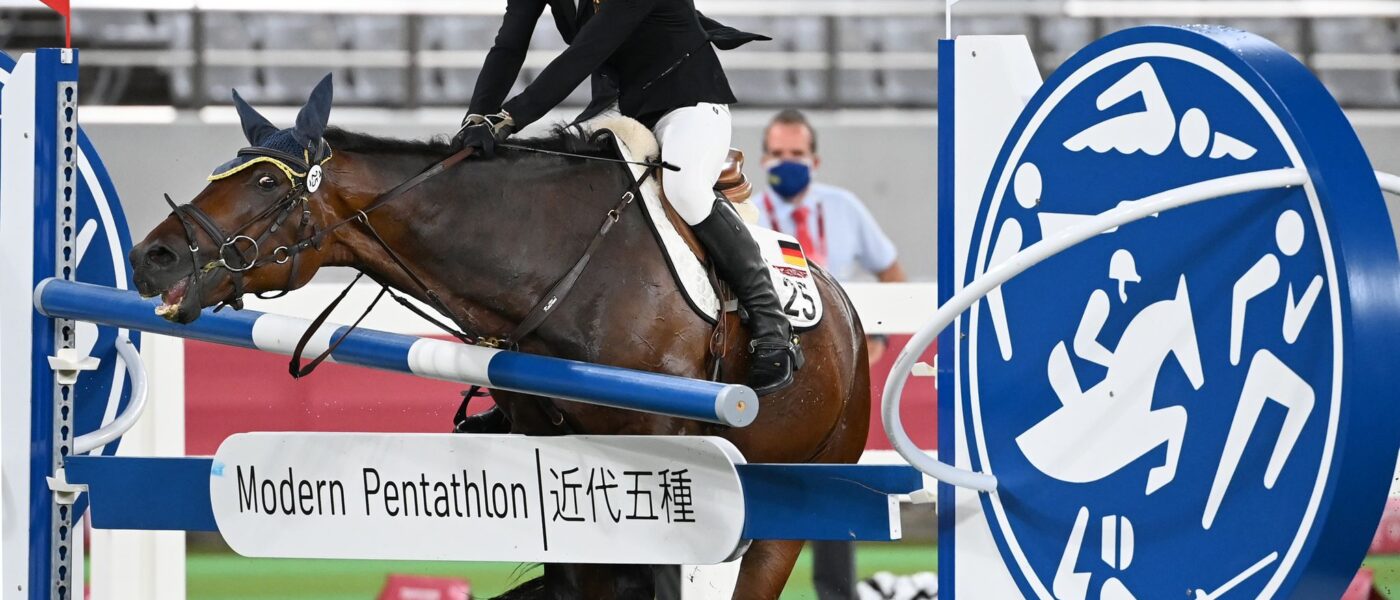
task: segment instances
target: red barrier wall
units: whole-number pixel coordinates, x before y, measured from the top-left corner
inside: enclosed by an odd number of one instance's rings
[[[186,449],[190,455],[212,455],[225,437],[238,432],[257,431],[447,432],[465,386],[404,375],[326,363],[306,379],[294,380],[287,373],[287,358],[262,352],[186,340],[185,349]],[[904,418],[921,447],[935,448],[937,426],[936,393],[932,378],[912,378],[906,388]],[[872,369],[872,392],[876,407],[888,369],[909,336],[895,336],[880,361]],[[871,432],[868,449],[889,449],[876,408],[871,413]],[[485,399],[474,401],[472,413],[484,410],[491,403]],[[932,360],[932,350],[924,360]]]
[[[1388,501],[1382,517],[1380,525],[1371,545],[1370,553],[1374,555],[1393,555],[1400,554],[1400,498],[1391,497]]]

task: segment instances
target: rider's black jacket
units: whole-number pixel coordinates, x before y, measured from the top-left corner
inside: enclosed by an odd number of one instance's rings
[[[734,30],[698,13],[691,0],[578,0],[509,0],[505,18],[476,83],[470,113],[489,114],[503,109],[513,116],[517,130],[538,119],[561,102],[591,74],[594,99],[580,120],[587,119],[616,102],[623,114],[653,124],[664,112],[702,102],[726,104],[736,102],[714,48],[729,49],[768,37]],[[551,62],[521,94],[504,101],[519,73],[536,23],[548,4],[558,28],[569,47]]]

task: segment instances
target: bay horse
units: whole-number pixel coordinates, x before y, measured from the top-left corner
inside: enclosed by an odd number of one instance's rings
[[[454,153],[448,142],[386,139],[327,127],[330,93],[327,79],[303,109],[295,128],[278,130],[234,95],[252,148],[244,151],[235,165],[158,225],[130,252],[136,286],[144,296],[162,296],[164,317],[181,322],[196,320],[202,308],[236,301],[241,294],[285,291],[306,285],[322,266],[352,267],[377,282],[432,305],[427,289],[436,290],[448,317],[464,329],[500,337],[510,331],[585,251],[603,219],[634,182],[625,165],[506,148],[491,160],[472,159],[445,170],[349,225],[329,230],[334,223],[352,219],[381,195]],[[751,463],[854,463],[861,456],[869,427],[870,385],[863,329],[847,296],[827,272],[812,269],[827,311],[819,326],[800,335],[807,361],[791,387],[765,397],[757,421],[739,428],[552,399],[556,413],[540,409],[546,398],[498,391],[493,396],[509,417],[512,433],[558,436],[560,412],[572,434],[716,435],[734,443]],[[707,378],[713,326],[688,307],[640,207],[624,208],[573,290],[535,331],[517,344],[525,352],[694,378]],[[654,598],[654,574],[648,566],[545,564],[543,575],[506,594],[510,598]],[[734,599],[778,599],[803,544],[799,541],[755,541],[743,556]],[[724,381],[741,382],[747,372],[748,336],[738,318],[728,313],[719,372]],[[616,159],[612,148],[559,130],[553,136],[520,142],[532,148]],[[248,242],[258,238],[264,257],[252,257],[244,272],[202,269],[225,253],[225,242],[242,235],[230,253],[252,252]],[[307,185],[312,171],[285,168],[296,158],[274,148],[291,138],[302,149],[329,148],[324,154],[303,153],[304,165],[321,167],[315,185]],[[284,254],[271,261],[265,249],[304,242],[310,230],[326,234],[291,260]],[[205,222],[191,227],[188,207],[196,208]],[[699,247],[687,229],[681,228],[693,248]],[[229,234],[219,240],[208,228]]]

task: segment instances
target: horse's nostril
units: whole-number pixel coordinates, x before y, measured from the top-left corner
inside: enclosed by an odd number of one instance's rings
[[[150,265],[160,268],[170,267],[178,261],[178,255],[167,247],[160,244],[156,244],[146,251],[146,259]]]

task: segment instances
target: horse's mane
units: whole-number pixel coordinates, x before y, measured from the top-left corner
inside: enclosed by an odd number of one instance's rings
[[[453,150],[449,136],[441,135],[425,140],[411,140],[377,136],[331,127],[325,132],[324,137],[334,151],[373,154],[396,154],[429,155],[441,158],[450,155]],[[575,128],[561,125],[553,128],[547,136],[534,138],[510,138],[509,143],[552,152],[564,152],[589,156],[611,157],[614,151],[596,138],[585,137]],[[532,153],[500,149],[497,154],[498,159],[515,160]]]

